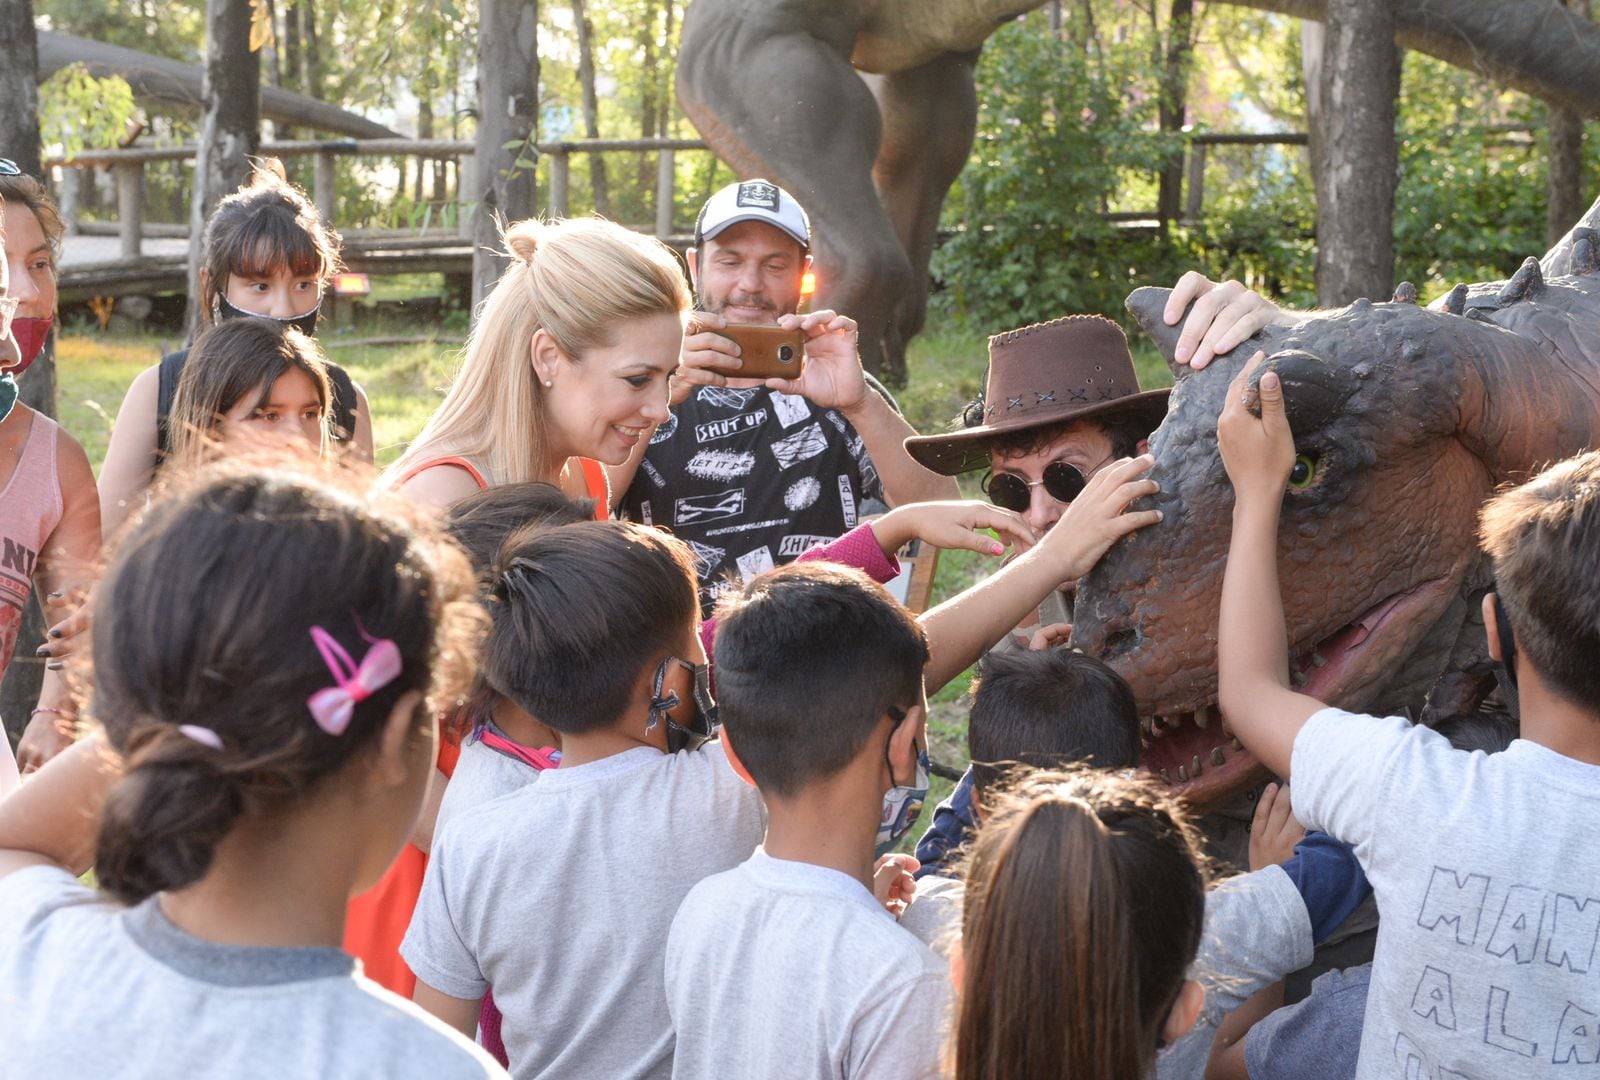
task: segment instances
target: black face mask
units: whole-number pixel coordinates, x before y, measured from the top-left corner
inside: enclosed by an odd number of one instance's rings
[[[652,731],[663,718],[667,723],[667,753],[676,753],[683,750],[698,750],[717,733],[717,706],[709,691],[709,665],[697,665],[669,655],[659,666],[653,681],[647,732]],[[686,711],[676,690],[670,690],[663,696],[662,691],[668,669],[673,663],[693,672],[691,708]]]
[[[218,294],[218,321],[225,321],[241,317],[258,318],[290,326],[309,336],[315,336],[320,311],[321,301],[320,295],[317,304],[311,310],[300,315],[284,318],[250,312],[233,305],[226,297]]]
[[[1516,688],[1517,682],[1515,667],[1515,659],[1516,653],[1513,630],[1500,596],[1497,591],[1493,596],[1493,601],[1496,618],[1499,643],[1502,656],[1501,664],[1511,688]]]

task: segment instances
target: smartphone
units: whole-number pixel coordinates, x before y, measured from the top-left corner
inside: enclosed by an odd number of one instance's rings
[[[787,330],[775,325],[730,325],[714,331],[740,345],[742,366],[734,375],[740,378],[770,378],[795,379],[800,377],[804,364],[804,333],[798,329]]]

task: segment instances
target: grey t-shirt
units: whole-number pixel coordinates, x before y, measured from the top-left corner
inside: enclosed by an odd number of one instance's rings
[[[899,925],[948,961],[953,946],[960,938],[962,930],[962,907],[965,887],[961,881],[937,875],[929,875],[919,879],[913,899],[899,916]]]
[[[167,920],[154,898],[132,908],[119,906],[57,867],[33,867],[0,879],[0,1074],[10,1077],[224,1078],[228,1080],[413,1076],[425,1080],[506,1076],[485,1052],[416,1006],[361,976],[355,959],[335,948],[267,948],[221,945],[189,936]]]
[[[951,990],[945,963],[894,920],[861,882],[837,871],[807,863],[774,859],[760,850],[741,866],[703,881],[689,893],[673,923],[666,954],[667,1001],[677,1038],[673,1077],[712,1080],[725,1077],[783,1077],[787,1080],[890,1077],[902,1080],[938,1077]]]
[[[1201,945],[1188,976],[1200,983],[1206,997],[1200,1017],[1191,1031],[1162,1050],[1156,1060],[1156,1075],[1163,1080],[1182,1080],[1203,1075],[1217,1029],[1225,1018],[1256,992],[1311,962],[1313,951],[1312,926],[1303,899],[1287,873],[1277,865],[1226,880],[1207,893]]]
[[[540,770],[491,748],[479,739],[470,737],[462,745],[461,752],[440,804],[435,825],[435,834],[440,833],[448,822],[464,810],[476,806],[517,790],[531,782]]]
[[[492,984],[512,1069],[517,1077],[667,1077],[672,1073],[672,1032],[663,997],[663,959],[668,929],[683,898],[699,880],[740,864],[761,842],[766,819],[758,794],[731,770],[719,741],[699,751],[668,755],[644,746],[595,762],[539,772],[532,782],[512,793],[457,814],[436,838],[416,912],[400,950],[419,980],[453,998],[476,1001]]]
[[[1555,1077],[1600,1061],[1600,852],[1592,837],[1600,813],[1600,767],[1568,758],[1540,744],[1520,739],[1499,755],[1456,750],[1439,734],[1396,717],[1383,719],[1324,708],[1310,718],[1294,740],[1291,795],[1300,822],[1353,844],[1382,912],[1360,1052],[1358,1077]]]
[[[1295,1080],[1312,1075],[1322,1080],[1352,1080],[1356,1075],[1358,1054],[1372,968],[1369,964],[1324,973],[1311,984],[1309,997],[1293,1005],[1278,1009],[1255,1024],[1246,1035],[1245,1060],[1250,1080]]]

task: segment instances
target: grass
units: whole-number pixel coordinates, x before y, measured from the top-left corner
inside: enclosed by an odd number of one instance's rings
[[[97,472],[105,453],[113,420],[129,383],[138,373],[181,344],[175,335],[151,333],[99,333],[80,324],[66,327],[57,344],[59,414],[64,427],[81,440]],[[376,347],[343,345],[340,340],[359,340],[352,335],[325,331],[320,339],[332,359],[345,367],[367,392],[372,408],[378,463],[384,465],[394,460],[431,414],[455,364],[459,348],[455,345],[421,344]],[[910,348],[911,383],[895,395],[911,426],[926,434],[949,429],[980,387],[987,361],[985,339],[977,333],[944,330],[916,337]],[[930,699],[929,754],[941,764],[964,768],[969,670]],[[994,568],[994,561],[969,551],[944,552],[933,585],[934,604],[969,588]],[[1142,342],[1135,345],[1134,360],[1142,387],[1170,386],[1171,376],[1156,350]],[[416,325],[381,327],[363,325],[360,335],[418,334]],[[935,777],[929,798],[935,802],[950,793],[951,782]],[[981,498],[976,474],[960,481],[965,497]]]

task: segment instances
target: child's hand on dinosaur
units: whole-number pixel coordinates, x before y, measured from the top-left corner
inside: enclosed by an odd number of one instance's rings
[[[1295,445],[1285,412],[1282,384],[1276,372],[1268,371],[1261,376],[1258,390],[1250,385],[1251,376],[1264,360],[1264,353],[1258,352],[1237,375],[1230,386],[1218,424],[1219,451],[1238,500],[1260,495],[1277,501],[1281,498],[1295,459]]]

